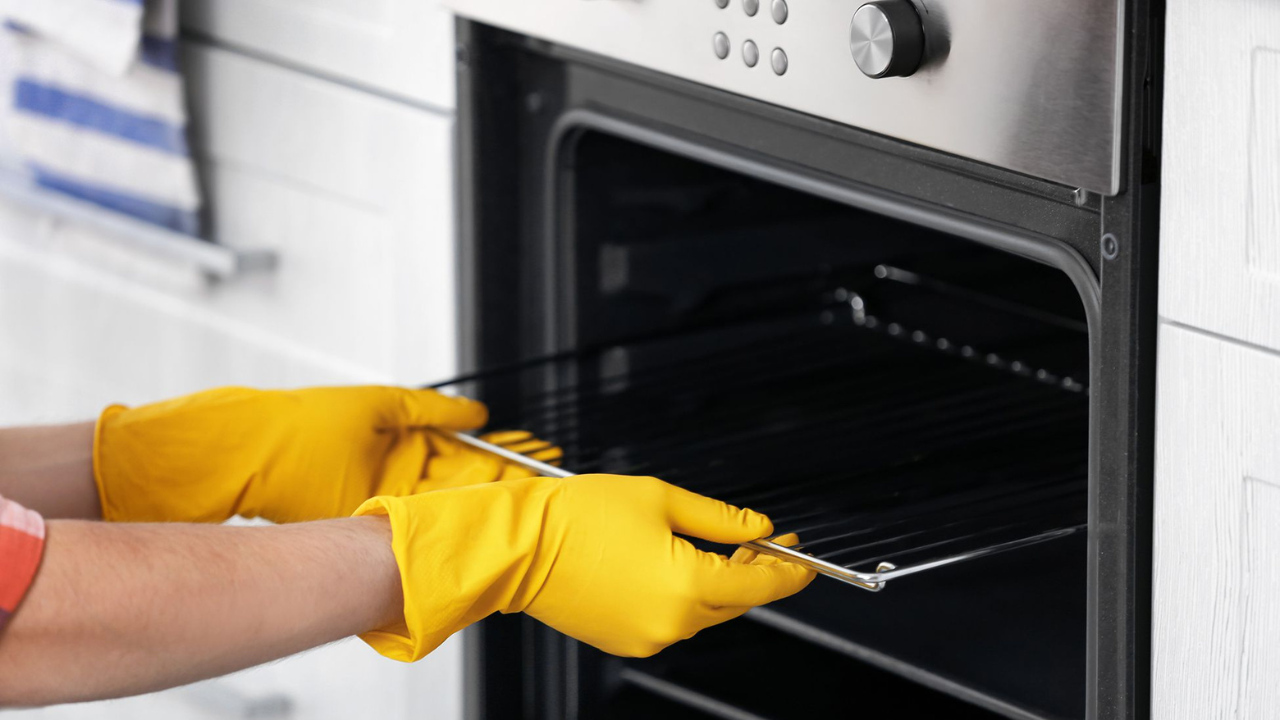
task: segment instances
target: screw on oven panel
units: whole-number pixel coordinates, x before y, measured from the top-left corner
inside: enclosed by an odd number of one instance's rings
[[[525,100],[526,111],[532,114],[536,114],[541,111],[545,103],[542,93],[533,92],[526,95]]]
[[[1105,259],[1112,260],[1117,259],[1119,252],[1119,242],[1115,235],[1110,233],[1105,233],[1101,239],[1101,248],[1102,254]]]

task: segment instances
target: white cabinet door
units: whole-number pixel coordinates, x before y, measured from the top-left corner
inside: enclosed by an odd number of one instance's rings
[[[305,67],[348,81],[443,109],[454,107],[454,52],[452,16],[433,0],[185,0],[181,7],[184,27],[229,45]]]
[[[1166,325],[1160,330],[1154,535],[1153,660],[1153,719],[1158,720],[1273,720],[1280,712],[1280,356],[1207,336],[1191,330]]]
[[[186,53],[197,142],[208,180],[215,235],[226,244],[277,249],[281,266],[269,276],[219,287],[189,299],[212,312],[398,382],[415,383],[444,378],[453,372],[455,319],[452,165],[452,119],[220,49],[194,45]]]
[[[1160,313],[1166,318],[1280,351],[1280,191],[1280,3],[1273,0],[1224,0],[1208,5],[1190,0],[1168,1],[1164,118]]]
[[[86,415],[111,402],[139,403],[219,384],[279,386],[365,381],[424,383],[452,375],[456,351],[452,201],[452,119],[222,50],[197,47],[187,53],[202,164],[208,180],[216,235],[226,244],[277,250],[281,265],[270,274],[207,286],[186,269],[140,256],[85,227],[0,209],[0,423],[69,419]]]

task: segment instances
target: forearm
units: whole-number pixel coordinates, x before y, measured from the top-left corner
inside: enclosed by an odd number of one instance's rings
[[[101,507],[93,476],[92,458],[94,422],[65,425],[0,429],[0,494],[42,514],[47,518],[96,519],[101,518]]]
[[[385,518],[355,518],[277,527],[250,528],[186,525],[112,525],[67,521],[49,523],[44,563],[33,587],[0,639],[0,705],[37,705],[113,697],[157,690],[231,672],[401,620],[403,613],[399,574],[390,546],[390,527]]]

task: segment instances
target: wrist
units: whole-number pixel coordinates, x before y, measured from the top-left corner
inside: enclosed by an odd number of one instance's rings
[[[399,568],[402,601],[401,622],[364,633],[361,637],[385,657],[408,662],[419,660],[455,632],[495,612],[521,612],[536,594],[547,571],[535,560],[542,537],[542,521],[549,495],[561,485],[558,479],[534,478],[436,491],[402,498],[377,497],[365,502],[356,512],[357,517],[386,517],[391,527],[391,548]]]
[[[364,563],[369,575],[368,617],[362,632],[377,630],[404,624],[404,598],[400,571],[392,547],[393,533],[389,519],[384,514],[349,518],[361,550],[359,556]]]

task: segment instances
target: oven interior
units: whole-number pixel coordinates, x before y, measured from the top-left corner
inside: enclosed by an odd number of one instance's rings
[[[1086,516],[1089,488],[1089,330],[1078,290],[1061,270],[973,241],[821,198],[601,132],[581,131],[562,164],[555,230],[505,259],[525,299],[519,314],[524,346],[522,361],[485,371],[471,388],[491,404],[492,428],[525,428],[564,447],[566,467],[576,471],[650,475],[771,514],[779,532],[797,530],[805,552],[862,570],[888,560],[898,567],[1051,531],[1062,531],[1057,539],[895,580],[877,594],[820,577],[803,593],[703,633],[650,659],[620,659],[553,638],[525,619],[524,637],[539,637],[558,668],[573,666],[562,703],[582,718],[798,718],[877,711],[896,717],[1084,718],[1086,698]]]

